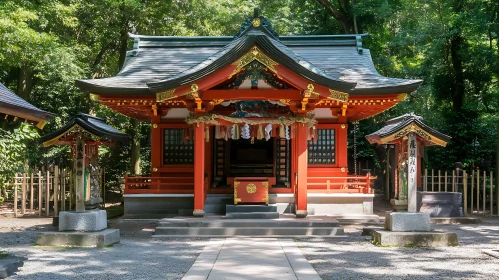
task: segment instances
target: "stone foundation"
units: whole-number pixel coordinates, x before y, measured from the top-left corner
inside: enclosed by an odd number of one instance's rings
[[[89,211],[81,212],[63,211],[59,213],[59,231],[99,231],[107,228],[107,214],[105,210],[91,210]]]
[[[411,246],[420,247],[436,247],[457,246],[459,245],[457,236],[455,233],[435,232],[395,232],[383,230],[376,230],[373,234],[373,243],[380,246],[398,246],[413,247]]]
[[[40,233],[37,237],[36,245],[45,246],[54,246],[87,247],[102,247],[111,245],[120,242],[120,231],[117,229],[104,229],[106,230],[95,232],[46,232]]]

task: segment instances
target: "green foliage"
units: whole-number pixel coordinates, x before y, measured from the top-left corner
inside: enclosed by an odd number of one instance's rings
[[[2,123],[3,128],[0,128],[0,189],[4,187],[12,177],[14,177],[16,172],[22,172],[25,166],[32,156],[28,148],[27,144],[31,140],[38,138],[38,133],[32,126],[22,123],[16,128],[12,128],[6,123]]]

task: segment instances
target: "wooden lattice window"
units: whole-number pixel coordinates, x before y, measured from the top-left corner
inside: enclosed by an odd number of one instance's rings
[[[308,164],[335,164],[335,129],[317,129],[317,141],[308,141]]]
[[[165,165],[178,164],[193,164],[194,160],[194,145],[192,139],[190,140],[184,141],[183,137],[184,133],[184,129],[164,129],[163,158],[163,162]]]

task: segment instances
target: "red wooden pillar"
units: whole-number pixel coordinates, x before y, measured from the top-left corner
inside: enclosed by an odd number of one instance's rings
[[[302,124],[298,124],[296,137],[297,143],[297,166],[298,182],[296,192],[296,218],[303,218],[308,215],[307,208],[307,175],[308,162],[307,131],[307,126]]]
[[[347,145],[347,141],[348,136],[347,134],[348,128],[348,124],[341,124],[337,132],[336,150],[338,167],[343,168],[345,168],[345,173],[347,169],[348,171],[348,166]]]
[[[161,143],[161,133],[162,129],[158,127],[158,123],[153,123],[151,129],[151,175],[154,177],[160,176],[158,170],[161,165],[162,146]]]
[[[194,207],[193,216],[204,216],[204,210],[205,194],[204,185],[205,163],[205,123],[201,123],[194,126]]]

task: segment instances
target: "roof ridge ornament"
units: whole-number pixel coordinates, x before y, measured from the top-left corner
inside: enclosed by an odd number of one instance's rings
[[[261,51],[257,46],[253,46],[247,53],[233,63],[236,67],[232,73],[228,77],[229,79],[239,72],[243,70],[244,67],[255,60],[259,62],[269,69],[273,73],[277,74],[277,69],[276,71],[275,66],[279,64],[273,60]]]
[[[235,34],[233,38],[236,39],[240,38],[250,30],[253,29],[257,29],[266,33],[274,39],[279,40],[279,35],[273,28],[271,23],[264,17],[259,15],[259,8],[254,8],[254,15],[247,18],[241,25],[240,29],[237,34]]]

